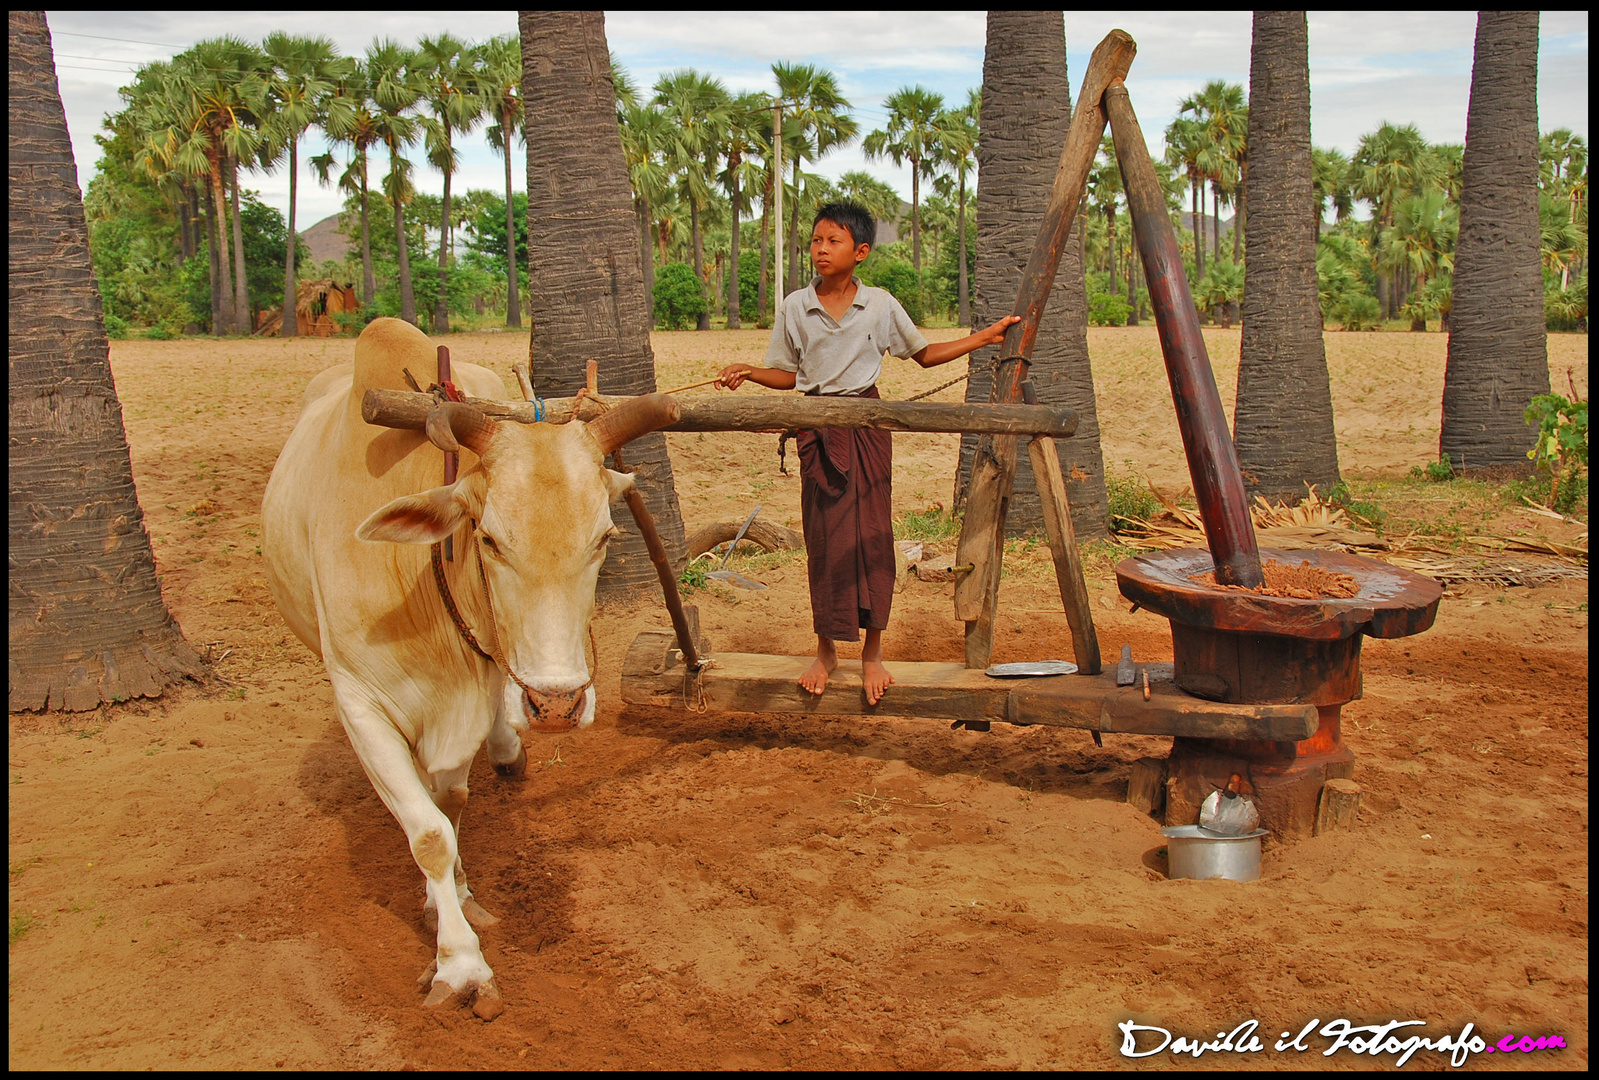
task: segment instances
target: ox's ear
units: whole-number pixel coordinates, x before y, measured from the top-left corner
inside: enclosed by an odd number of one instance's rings
[[[375,512],[357,527],[356,536],[363,541],[420,544],[436,543],[451,535],[476,515],[476,507],[482,500],[473,498],[475,491],[472,480],[481,474],[475,472],[454,485],[435,488],[419,494],[397,498]]]
[[[607,469],[605,471],[610,501],[621,497],[634,486],[635,476],[631,473],[622,473]]]

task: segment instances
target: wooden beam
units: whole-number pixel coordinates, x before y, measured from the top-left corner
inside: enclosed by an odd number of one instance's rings
[[[1069,437],[1076,431],[1077,415],[1070,408],[1019,404],[997,405],[893,401],[861,398],[811,397],[800,395],[755,395],[739,398],[729,397],[679,398],[683,417],[664,431],[743,431],[776,432],[792,428],[844,427],[911,432],[968,432]],[[367,423],[390,427],[422,430],[434,400],[429,394],[376,388],[367,390],[361,407]],[[587,421],[597,418],[603,410],[628,398],[600,396],[597,401],[588,397],[543,400],[543,420],[562,424],[574,418]],[[493,419],[536,423],[533,404],[466,397],[466,402]]]
[[[1145,665],[1151,676],[1152,700],[1144,701],[1141,687],[1116,688],[1113,672],[1096,676],[1074,675],[1026,679],[998,679],[956,663],[886,661],[885,665],[896,680],[876,706],[866,705],[859,661],[841,661],[821,696],[800,689],[798,679],[814,658],[720,652],[696,675],[689,674],[676,654],[674,636],[669,630],[648,630],[637,636],[624,661],[621,683],[623,702],[632,705],[729,712],[788,713],[839,716],[897,716],[949,721],[1037,724],[1120,733],[1288,741],[1307,739],[1317,729],[1318,713],[1314,706],[1230,704],[1207,701],[1183,693],[1173,684],[1171,664]]]
[[[1126,76],[1136,52],[1136,42],[1122,30],[1112,30],[1094,50],[1079,93],[1046,211],[1012,311],[1023,320],[1011,326],[1000,348],[1006,359],[997,372],[990,400],[998,404],[1017,401],[1061,255],[1079,208],[1107,121],[1101,102],[1106,89]],[[1015,438],[997,435],[980,440],[974,459],[956,562],[974,564],[975,570],[956,583],[955,616],[966,623],[966,654],[968,667],[986,667],[992,652],[992,623],[997,605],[998,574],[989,570],[990,560],[1001,557],[1005,519],[1014,480],[1018,450]]]
[[[1102,671],[1102,662],[1079,550],[1076,541],[1064,479],[1054,441],[1045,435],[1031,441],[1028,449],[1039,495],[1058,586],[1072,636],[1075,661],[1083,674],[1096,675]]]

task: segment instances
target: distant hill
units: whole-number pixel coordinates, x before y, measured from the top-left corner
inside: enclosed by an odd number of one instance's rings
[[[319,221],[307,229],[300,230],[300,235],[309,248],[313,267],[319,267],[324,260],[343,261],[350,246],[350,240],[339,230],[337,213]]]

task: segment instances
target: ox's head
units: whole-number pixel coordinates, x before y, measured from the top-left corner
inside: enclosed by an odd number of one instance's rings
[[[435,408],[427,423],[429,438],[442,449],[454,452],[464,445],[479,456],[481,467],[468,471],[455,484],[396,499],[371,515],[356,531],[360,540],[431,545],[473,524],[494,625],[477,628],[478,638],[510,675],[505,684],[505,714],[514,727],[559,730],[587,726],[593,719],[594,695],[585,649],[597,578],[610,539],[616,534],[609,505],[632,485],[633,476],[606,469],[603,457],[635,437],[671,424],[681,412],[670,398],[658,394],[627,401],[591,423],[533,424],[493,421],[468,406],[446,402]]]

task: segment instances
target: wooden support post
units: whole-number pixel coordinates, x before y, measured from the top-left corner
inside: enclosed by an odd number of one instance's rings
[[[623,497],[638,526],[662,587],[664,601],[669,613],[684,664],[690,672],[697,671],[701,664],[696,644],[697,618],[691,623],[680,598],[676,577],[670,565],[665,548],[643,496],[635,485],[630,485]],[[619,451],[612,454],[613,462],[618,472],[628,471]]]
[[[1133,763],[1130,774],[1126,802],[1143,813],[1159,817],[1164,813],[1167,764],[1165,760],[1145,757]]]
[[[1098,675],[1103,668],[1080,553],[1077,546],[1064,479],[1054,441],[1045,435],[1033,438],[1028,448],[1061,597],[1073,638],[1074,659],[1083,675]],[[1035,400],[1032,379],[1023,383],[1024,397],[1030,405]]]
[[[1115,29],[1094,49],[1077,101],[1044,218],[1012,311],[1022,319],[1011,326],[1000,348],[1005,359],[996,374],[990,401],[998,403],[1018,401],[1042,315],[1107,122],[1100,102],[1106,88],[1126,75],[1137,48],[1131,36]],[[1015,437],[998,436],[981,440],[974,458],[956,562],[974,564],[975,570],[957,582],[955,593],[956,617],[967,623],[966,662],[969,667],[987,667],[992,651],[992,623],[997,606],[998,562],[1002,555],[1005,519],[1014,480],[1018,448]]]
[[[598,393],[597,380],[597,370],[598,364],[597,360],[590,359],[586,363],[586,375],[585,386],[587,394],[591,396]]]
[[[1321,792],[1314,832],[1318,836],[1331,831],[1345,831],[1353,829],[1363,790],[1358,783],[1348,779],[1335,778],[1325,781]]]

